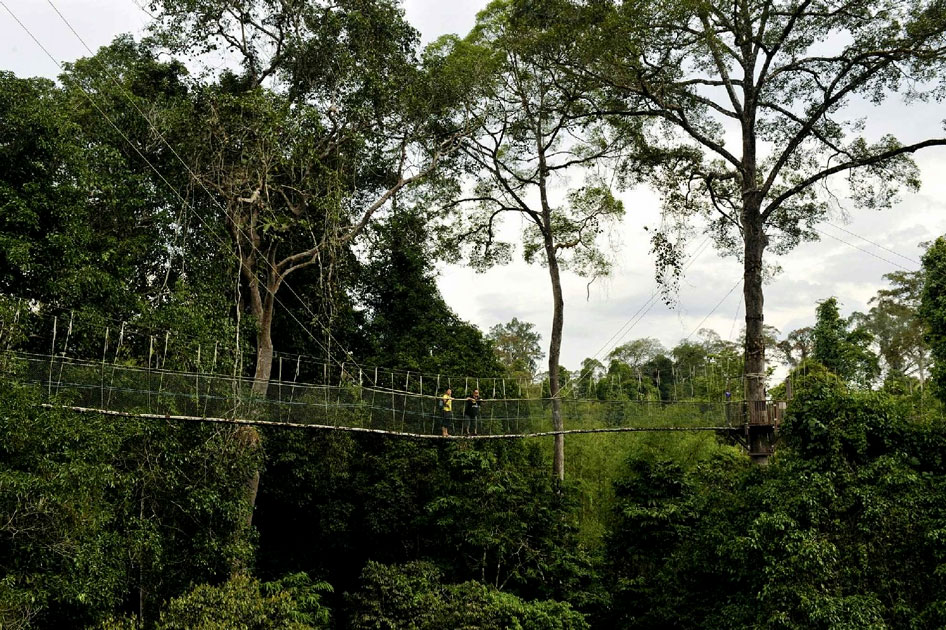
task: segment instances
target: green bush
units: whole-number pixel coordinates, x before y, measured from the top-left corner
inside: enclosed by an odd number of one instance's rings
[[[446,628],[469,630],[583,630],[589,627],[583,616],[566,603],[551,601],[525,601],[513,595],[474,581],[457,584],[443,584],[441,572],[432,563],[414,562],[399,566],[390,566],[370,562],[363,571],[361,589],[349,597],[351,614],[349,622],[352,630],[441,630]]]

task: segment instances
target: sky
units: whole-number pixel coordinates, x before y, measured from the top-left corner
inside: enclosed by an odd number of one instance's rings
[[[586,356],[602,360],[614,346],[635,338],[656,337],[669,349],[701,328],[712,328],[723,338],[736,340],[743,325],[741,266],[735,259],[722,257],[711,247],[698,248],[703,238],[694,238],[687,252],[694,257],[670,308],[659,299],[648,308],[654,289],[654,267],[645,226],[655,229],[660,223],[659,198],[649,189],[622,192],[627,216],[613,231],[615,265],[611,276],[591,283],[567,273],[563,275],[565,310],[561,364],[574,370]],[[867,301],[886,285],[882,275],[894,271],[919,269],[920,243],[946,233],[946,148],[939,147],[915,155],[924,183],[917,193],[905,191],[895,209],[884,211],[855,210],[840,197],[833,217],[819,226],[821,241],[801,245],[786,256],[767,258],[783,268],[765,287],[765,321],[783,334],[813,323],[816,302],[835,295],[841,303],[843,314],[870,309]],[[140,34],[150,19],[142,9],[147,0],[0,0],[0,69],[22,76],[57,76],[59,68],[24,31],[11,14],[20,19],[57,61],[71,61],[88,54],[82,43],[54,11],[55,6],[93,51],[122,33]],[[551,288],[546,268],[517,262],[482,274],[459,265],[441,265],[438,283],[449,305],[463,318],[484,330],[515,317],[535,324],[546,344],[551,323]],[[895,101],[877,109],[862,108],[854,114],[867,116],[869,133],[892,133],[907,140],[924,135],[941,135],[946,110],[941,103],[906,105]],[[408,0],[403,4],[407,17],[427,42],[444,33],[466,34],[485,0]]]

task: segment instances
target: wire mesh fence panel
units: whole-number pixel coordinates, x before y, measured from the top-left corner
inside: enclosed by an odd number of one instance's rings
[[[503,436],[553,432],[550,398],[481,399],[474,415],[464,398],[453,399],[451,413],[440,407],[438,396],[360,386],[359,381],[340,369],[334,384],[272,381],[263,396],[253,394],[253,379],[214,374],[166,370],[116,361],[84,361],[66,357],[10,352],[0,355],[0,370],[24,383],[31,383],[53,403],[132,414],[240,419],[259,423],[278,422],[423,435],[440,435],[445,426],[451,435]],[[723,403],[563,399],[562,412],[565,430],[600,430],[725,427],[742,424],[745,409]]]

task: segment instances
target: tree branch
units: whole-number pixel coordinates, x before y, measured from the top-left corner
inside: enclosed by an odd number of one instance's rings
[[[785,201],[813,184],[839,172],[877,164],[901,155],[915,152],[922,149],[934,146],[946,146],[946,138],[928,140],[915,144],[901,147],[862,158],[845,162],[819,172],[807,178],[781,194],[768,204],[762,214],[763,223]]]

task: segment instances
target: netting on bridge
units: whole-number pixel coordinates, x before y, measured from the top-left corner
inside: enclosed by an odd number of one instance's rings
[[[29,303],[18,301],[5,305],[0,295],[0,348],[46,355],[80,357],[113,364],[146,366],[152,370],[240,375],[249,376],[257,358],[247,343],[237,344],[225,335],[196,338],[186,331],[154,329],[143,323],[104,319],[99,314],[76,311],[56,315]],[[448,387],[465,396],[475,387],[487,399],[535,399],[543,394],[542,378],[506,375],[465,375],[425,372],[356,362],[345,353],[320,357],[274,352],[271,378],[281,383],[294,382],[331,386],[346,382],[356,382],[361,386],[433,396],[443,394]],[[744,398],[742,366],[737,360],[706,358],[697,365],[676,365],[669,361],[659,366],[621,366],[612,374],[594,370],[560,374],[563,398],[615,400],[683,401],[706,400],[724,402],[728,395],[734,403]]]
[[[468,418],[464,415],[466,391],[454,391],[453,412],[445,419],[439,409],[436,396],[362,385],[354,376],[342,374],[336,384],[311,384],[272,380],[264,397],[253,394],[253,379],[206,373],[173,371],[105,361],[89,361],[60,356],[8,352],[0,357],[0,369],[8,376],[37,388],[49,403],[116,413],[198,418],[239,418],[260,424],[277,423],[370,430],[426,436],[439,436],[443,425],[450,424],[452,434],[487,436],[534,435],[553,431],[550,398],[484,398],[478,418]],[[742,424],[742,408],[735,403],[562,399],[564,425],[569,431],[592,430],[712,430]]]

